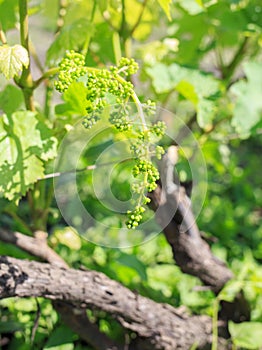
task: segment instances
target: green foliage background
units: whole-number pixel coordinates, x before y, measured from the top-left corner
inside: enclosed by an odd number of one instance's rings
[[[82,266],[103,272],[142,294],[159,302],[166,302],[176,306],[185,305],[191,313],[214,315],[215,296],[210,291],[196,291],[200,280],[183,274],[173,262],[170,248],[161,234],[145,244],[126,249],[108,249],[84,241],[65,225],[54,200],[52,179],[39,180],[52,171],[57,148],[67,130],[83,117],[86,107],[85,92],[78,82],[62,96],[64,101],[53,88],[54,73],[66,50],[75,50],[85,54],[87,66],[99,68],[117,63],[121,56],[133,57],[140,63],[140,70],[134,81],[136,91],[142,101],[151,99],[179,116],[191,128],[203,151],[208,169],[208,192],[197,224],[206,236],[216,238],[212,248],[215,255],[228,263],[236,277],[218,298],[229,300],[236,291],[242,288],[252,308],[251,322],[240,326],[231,324],[229,328],[236,349],[258,349],[262,347],[260,333],[262,325],[262,227],[261,223],[262,209],[261,171],[262,123],[262,8],[260,0],[218,0],[213,1],[191,0],[168,0],[148,1],[130,0],[64,1],[64,12],[60,12],[59,30],[56,35],[59,4],[57,0],[29,1],[32,75],[36,85],[30,86],[30,82],[24,75],[29,63],[27,52],[21,49],[17,27],[19,2],[15,0],[0,0],[1,45],[0,50],[0,114],[0,210],[1,226],[30,235],[36,229],[48,230],[50,245],[74,268]],[[37,307],[35,299],[8,299],[0,301],[0,336],[9,336],[10,342],[5,349],[50,349],[54,350],[87,349],[76,334],[65,328],[49,301],[40,299],[41,315],[33,343],[31,338]],[[85,202],[93,215],[100,215],[105,222],[121,228],[123,218],[104,212],[89,187],[83,185]],[[124,334],[118,325],[105,314],[90,311],[89,317],[100,325],[100,329],[116,339],[124,340]],[[104,135],[88,151],[88,162],[83,158],[83,165],[91,165],[103,145],[114,140],[112,134]],[[32,257],[12,246],[1,244],[0,254],[32,259]],[[129,193],[128,183],[117,178],[112,187],[113,192]],[[28,95],[24,92],[33,89],[36,111],[28,110]],[[178,168],[182,180],[191,180],[182,160]],[[91,182],[91,175],[87,173],[79,177],[79,184]],[[104,234],[94,224],[92,231],[96,238]],[[131,244],[136,242],[136,230],[130,237]]]

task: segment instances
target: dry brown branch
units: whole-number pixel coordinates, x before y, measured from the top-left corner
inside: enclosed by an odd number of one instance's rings
[[[194,344],[198,344],[199,349],[204,349],[211,341],[212,330],[210,317],[204,316],[189,316],[166,304],[160,304],[131,291],[117,282],[110,279],[103,274],[95,271],[83,271],[59,267],[54,265],[5,257],[0,257],[0,298],[13,297],[44,297],[52,300],[59,301],[83,308],[90,308],[104,311],[114,316],[123,327],[137,333],[139,337],[139,349],[163,349],[167,350],[182,349],[188,349]]]
[[[122,346],[116,344],[109,338],[105,334],[101,333],[97,325],[91,323],[86,314],[86,311],[82,309],[80,310],[67,303],[61,302],[52,302],[56,310],[61,316],[64,322],[84,340],[98,350],[106,348],[109,350],[122,350]],[[69,268],[66,262],[53,250],[48,246],[46,240],[47,234],[42,231],[36,231],[34,237],[27,236],[19,232],[13,232],[9,230],[0,229],[0,240],[7,243],[16,245],[19,248],[38,258],[65,269]]]

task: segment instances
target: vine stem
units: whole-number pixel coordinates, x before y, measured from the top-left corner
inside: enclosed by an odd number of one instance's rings
[[[19,7],[20,25],[20,37],[21,45],[25,48],[26,48],[29,53],[29,45],[28,26],[28,15],[27,0],[19,0]]]
[[[55,75],[59,73],[59,67],[55,67],[51,68],[44,73],[39,79],[34,82],[34,88],[38,87],[43,81],[50,77]]]
[[[227,67],[225,67],[226,78],[228,82],[230,80],[234,73],[236,68],[243,58],[243,54],[244,54],[247,48],[249,40],[249,37],[245,37],[241,44],[240,45],[233,58]]]
[[[12,209],[10,209],[6,208],[2,211],[14,219],[23,229],[26,233],[31,234],[32,234],[32,231],[26,222],[19,216],[18,216],[16,212]]]
[[[134,93],[133,91],[132,98],[135,103],[137,107],[138,111],[142,124],[143,130],[146,131],[148,130],[148,127],[147,127],[145,118],[143,110],[142,105],[138,97],[135,92]]]
[[[118,32],[114,32],[112,36],[113,49],[115,58],[116,65],[120,60],[122,55],[121,52],[120,37]]]
[[[82,53],[85,57],[86,56],[88,51],[89,51],[89,47],[91,38],[91,35],[87,35],[86,38],[86,39],[82,48]],[[91,23],[93,23],[96,11],[97,3],[97,1],[95,1],[94,0],[93,5],[89,21]]]
[[[30,69],[30,58],[28,68],[24,67],[20,78],[18,84],[21,88],[23,93],[26,107],[28,110],[35,111],[33,96],[33,92],[34,88],[33,85],[33,81]],[[20,40],[21,44],[27,51],[30,57],[29,39],[28,20],[28,5],[27,0],[19,0],[19,10],[20,32]]]
[[[22,46],[27,50],[29,57],[29,62],[28,67],[24,67],[20,78],[16,80],[17,85],[21,88],[24,98],[26,109],[31,111],[35,111],[34,101],[33,94],[35,88],[39,85],[34,82],[31,74],[30,63],[30,49],[29,38],[28,15],[28,0],[19,0],[19,12],[20,34],[20,41]],[[39,224],[39,228],[45,227],[46,219],[45,217],[42,218],[39,214],[39,210],[37,201],[34,195],[35,193],[36,185],[33,190],[29,190],[27,193],[28,202],[32,218],[34,222],[34,228],[37,229]],[[45,189],[43,185],[40,192],[42,198],[44,198]],[[46,77],[45,73],[42,75]]]
[[[1,41],[3,45],[7,44],[7,42],[5,34],[2,28],[1,23],[0,24],[0,41]]]
[[[44,74],[44,67],[43,67],[41,62],[38,56],[35,48],[32,41],[30,40],[29,39],[29,43],[30,53],[31,55],[34,60],[36,66],[39,70],[41,74]]]
[[[212,325],[213,330],[212,335],[212,346],[211,350],[217,350],[218,348],[218,320],[219,302],[220,302],[219,298],[216,298],[214,302],[213,310]]]
[[[118,32],[119,32],[120,36],[125,37],[126,33],[125,34],[126,26],[126,15],[125,10],[126,12],[125,0],[121,0],[122,8],[121,14],[122,12],[121,24],[120,28]]]
[[[116,162],[105,162],[107,163],[102,163],[98,165],[95,164],[89,165],[83,168],[79,169],[74,169],[63,172],[58,172],[47,174],[43,177],[38,179],[40,182],[40,180],[44,180],[52,178],[52,179],[58,177],[66,175],[73,173],[79,173],[81,172],[93,170],[99,167],[102,167],[110,165],[117,164]]]

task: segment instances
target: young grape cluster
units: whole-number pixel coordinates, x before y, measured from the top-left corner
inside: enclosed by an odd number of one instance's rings
[[[111,113],[109,121],[120,131],[128,130],[129,126],[128,119],[128,115],[126,115],[125,108],[123,101],[125,101],[125,105],[133,93],[133,85],[119,76],[117,66],[117,70],[95,69],[88,74],[88,78],[86,86],[88,91],[87,96],[87,100],[91,102],[87,110],[87,114],[83,123],[86,127],[92,126],[95,120],[97,121],[103,109],[107,104],[107,98],[114,95],[116,104],[117,103],[122,105]],[[94,120],[94,114],[97,118]],[[133,71],[134,67],[130,70]]]
[[[145,174],[147,175],[146,180],[144,184],[146,188],[149,192],[153,191],[156,187],[156,182],[159,178],[159,173],[158,171],[151,161],[147,160],[140,159],[136,161],[136,165],[134,166],[132,171],[134,176],[135,177],[136,177],[141,174]]]
[[[138,63],[133,59],[131,57],[131,59],[123,57],[122,57],[119,62],[117,68],[118,75],[122,73],[127,76],[129,75],[133,75],[134,74],[138,71],[139,67]],[[112,70],[115,70],[113,69],[115,68],[111,67]]]
[[[71,50],[72,51],[67,52],[65,56],[61,61],[59,65],[59,74],[58,79],[55,83],[55,88],[60,92],[65,92],[68,88],[70,84],[79,79],[79,78],[87,73],[87,68],[85,65],[85,60],[84,56]]]
[[[111,124],[115,126],[115,128],[119,130],[120,131],[125,131],[130,130],[131,126],[131,124],[129,118],[129,110],[128,105],[122,104],[118,104],[114,106],[113,109],[110,114],[109,121]]]
[[[157,137],[162,138],[164,136],[166,128],[166,124],[164,122],[160,121],[156,122],[158,123],[153,124],[150,128],[151,133],[155,134]]]
[[[132,211],[128,211],[127,214],[128,220],[127,218],[126,224],[129,229],[133,229],[137,227],[141,221],[143,217],[142,216],[143,212],[144,214],[145,208],[142,206],[136,206],[136,208]]]
[[[139,67],[137,63],[133,59],[121,58],[117,66],[113,66],[108,69],[102,69],[86,67],[84,56],[71,50],[65,56],[59,65],[59,72],[58,81],[55,82],[55,86],[58,91],[64,92],[68,89],[69,85],[81,77],[86,76],[86,93],[87,105],[86,109],[87,113],[83,120],[83,124],[85,128],[90,128],[95,125],[100,118],[105,108],[110,105],[109,121],[118,131],[123,132],[131,131],[132,137],[135,141],[130,143],[130,149],[135,159],[135,163],[132,172],[137,181],[132,186],[133,191],[138,194],[138,199],[134,205],[135,209],[127,212],[127,220],[126,224],[128,228],[136,228],[141,222],[145,209],[145,205],[151,201],[146,197],[145,192],[152,192],[157,186],[156,182],[159,178],[159,173],[157,169],[153,164],[151,159],[154,155],[159,160],[164,152],[162,147],[156,144],[163,136],[165,132],[165,124],[160,121],[150,125],[145,124],[145,116],[149,116],[154,114],[156,109],[155,103],[149,100],[143,105],[138,100],[131,82],[125,78],[136,73]],[[131,100],[139,107],[137,113],[131,113],[128,102]],[[112,101],[116,104],[112,107]]]

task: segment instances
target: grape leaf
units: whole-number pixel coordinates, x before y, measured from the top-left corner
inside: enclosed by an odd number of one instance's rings
[[[183,9],[187,11],[190,15],[195,15],[204,11],[204,7],[201,0],[188,0],[186,1],[182,0],[178,0],[178,2]]]
[[[95,35],[90,44],[90,47],[95,54],[97,56],[98,56],[100,61],[104,63],[113,62],[115,62],[115,57],[113,48],[112,43],[113,32],[110,30],[108,30],[108,26],[107,23],[103,22],[98,24],[97,24],[95,28]],[[93,66],[97,66],[97,63],[94,61],[92,56],[88,56],[88,65]]]
[[[176,88],[179,82],[183,80],[188,82],[194,86],[198,96],[205,97],[211,96],[216,93],[219,89],[219,83],[215,78],[200,71],[199,70],[186,68],[174,63],[168,66],[162,63],[158,63],[151,67],[146,68],[146,72],[152,79],[153,85],[157,93],[164,93]]]
[[[158,2],[161,7],[164,11],[168,19],[171,21],[172,17],[171,19],[170,8],[170,3],[173,1],[169,0],[158,0]]]
[[[15,26],[17,22],[16,9],[18,5],[18,1],[16,0],[4,0],[0,1],[0,20],[1,26],[4,31],[15,28]]]
[[[262,64],[257,62],[246,62],[244,65],[244,71],[247,77],[247,81],[241,81],[236,83],[231,87],[231,91],[237,98],[233,114],[232,123],[238,133],[243,137],[247,137],[252,133],[252,129],[261,121],[262,117],[262,101],[261,97],[262,93]]]
[[[200,127],[205,128],[211,126],[215,111],[215,103],[208,98],[216,94],[219,90],[219,83],[215,78],[210,75],[205,74],[198,70],[186,68],[176,64],[171,64],[169,67],[161,63],[159,63],[146,69],[147,74],[152,78],[153,86],[157,93],[166,93],[172,90],[175,90],[186,99],[192,102],[197,112],[197,120]]]
[[[197,107],[197,121],[200,127],[206,129],[210,128],[212,124],[212,121],[214,117],[217,110],[217,106],[215,102],[204,98],[200,99],[199,99]]]
[[[2,45],[4,46],[0,46],[0,72],[1,72],[5,75],[6,79],[10,79],[17,75],[23,68],[23,66],[27,68],[29,64],[29,58],[28,53],[26,49],[20,45],[9,46],[7,45]]]
[[[229,323],[229,330],[233,340],[233,342],[236,346],[247,349],[257,349],[261,347],[262,347],[262,336],[261,338],[262,330],[262,323],[260,322],[244,322],[237,324],[236,324],[231,321]]]
[[[62,325],[55,328],[50,335],[47,342],[43,348],[45,350],[49,349],[52,350],[56,349],[56,350],[60,349],[69,350],[73,350],[74,346],[73,342],[77,337],[73,331],[69,328],[66,326]]]
[[[52,135],[51,130],[42,122],[37,119],[36,113],[29,111],[19,111],[8,116],[4,114],[0,120],[0,170],[1,174],[0,183],[0,190],[6,199],[18,201],[32,185],[40,178],[44,176],[44,161],[56,157],[56,140]]]
[[[107,0],[98,0],[98,5],[101,12],[102,14],[105,10],[106,11],[108,4]]]
[[[47,57],[46,59],[48,64],[53,64],[58,60],[65,54],[66,50],[73,50],[77,51],[83,47],[86,42],[90,39],[94,32],[92,24],[88,22],[87,18],[80,18],[74,22],[67,25],[63,27],[63,28],[49,48],[47,52]]]
[[[139,275],[141,279],[141,280],[146,281],[147,279],[147,274],[146,267],[136,256],[131,254],[121,253],[121,254],[117,259],[116,261],[122,265],[127,266],[135,270]]]
[[[0,111],[2,110],[3,112],[7,114],[11,114],[17,110],[22,106],[24,102],[23,95],[21,89],[20,89],[13,85],[7,85],[4,89],[4,90],[0,92]]]
[[[83,83],[81,82],[73,82],[69,87],[63,95],[63,99],[65,103],[57,105],[55,109],[56,113],[62,115],[69,115],[67,116],[76,115],[80,115],[85,116],[87,112],[86,113],[86,108],[88,104],[87,97],[86,99],[87,93],[87,89]]]

